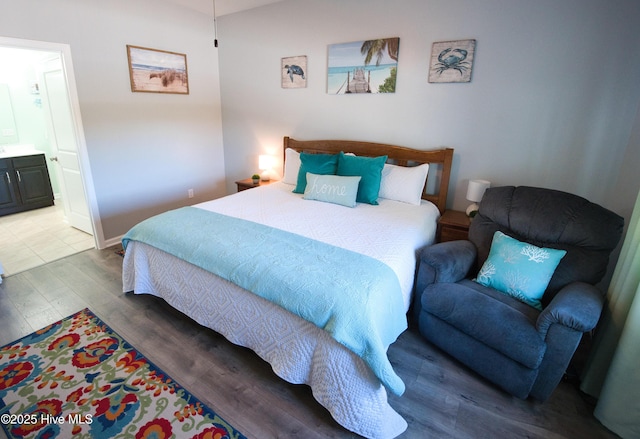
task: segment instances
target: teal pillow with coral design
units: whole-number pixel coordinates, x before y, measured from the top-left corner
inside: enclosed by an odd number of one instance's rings
[[[475,281],[485,286],[490,287],[515,298],[537,309],[542,310],[541,299],[560,261],[566,254],[565,250],[538,247],[528,243],[519,241],[497,230],[494,234],[489,255],[479,272]]]

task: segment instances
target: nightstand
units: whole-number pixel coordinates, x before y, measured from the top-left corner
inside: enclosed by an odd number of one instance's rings
[[[436,238],[437,242],[442,242],[456,240],[468,240],[468,232],[470,224],[470,219],[465,212],[450,210],[446,210],[441,217],[437,226]]]
[[[237,181],[235,182],[237,186],[237,191],[239,192],[244,190],[251,189],[256,187],[268,185],[275,182],[277,180],[262,181],[261,179],[258,184],[254,184],[252,178],[248,178],[243,180]]]

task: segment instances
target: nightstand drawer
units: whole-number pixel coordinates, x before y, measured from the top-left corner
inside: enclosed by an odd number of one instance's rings
[[[468,229],[460,229],[449,227],[443,227],[440,232],[439,242],[443,242],[457,240],[468,240]]]
[[[443,242],[455,240],[467,240],[470,221],[469,217],[463,212],[451,210],[447,210],[443,214],[440,219],[437,226],[436,238],[437,242]]]
[[[262,186],[268,185],[277,181],[278,180],[258,181],[260,182],[254,184],[252,178],[242,180],[238,181],[235,182],[237,186],[237,192],[239,192],[245,190]]]

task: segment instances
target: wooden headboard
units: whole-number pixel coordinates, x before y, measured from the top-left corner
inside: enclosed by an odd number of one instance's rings
[[[426,183],[422,198],[435,204],[442,214],[445,210],[454,149],[446,148],[435,150],[418,150],[394,145],[357,141],[335,140],[320,140],[300,141],[288,137],[284,137],[283,151],[290,147],[298,152],[336,154],[342,151],[362,156],[374,157],[388,155],[387,163],[403,166],[416,166],[426,163],[430,164]]]

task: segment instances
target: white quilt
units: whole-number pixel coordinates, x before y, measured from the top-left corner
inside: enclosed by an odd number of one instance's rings
[[[220,213],[249,220],[291,232],[367,255],[385,263],[396,272],[404,294],[406,309],[409,309],[416,262],[414,251],[426,244],[434,241],[439,212],[435,205],[425,201],[419,206],[380,198],[378,206],[360,203],[353,208],[317,201],[303,200],[302,195],[290,193],[294,186],[278,182],[248,190],[223,198],[199,204],[195,206]]]
[[[146,293],[160,297],[201,324],[221,333],[232,342],[250,348],[270,364],[277,375],[289,382],[310,385],[315,398],[346,428],[366,437],[389,438],[399,435],[406,429],[406,421],[388,405],[386,390],[361,359],[331,338],[326,332],[273,304],[212,274],[149,246],[131,241],[127,248],[123,268],[123,289],[139,294]],[[397,274],[403,291],[406,310],[409,308],[416,264],[415,251],[434,240],[438,208],[426,202],[419,206],[381,199],[379,206],[360,204],[351,208],[315,201],[303,200],[301,195],[291,194],[292,186],[280,182],[201,204],[197,207],[258,222],[362,253],[380,260],[390,266]]]

